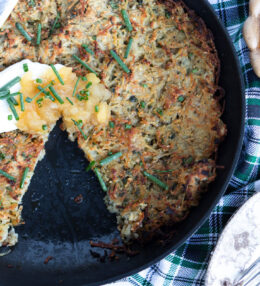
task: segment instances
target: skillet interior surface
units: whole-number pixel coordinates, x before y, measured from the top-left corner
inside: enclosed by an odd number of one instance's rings
[[[208,191],[201,200],[199,207],[193,209],[187,219],[181,223],[176,234],[169,244],[162,246],[152,243],[143,247],[138,255],[131,257],[120,255],[120,260],[102,262],[90,254],[91,249],[103,256],[104,250],[92,249],[89,244],[90,240],[110,242],[114,238],[119,236],[116,226],[115,217],[107,211],[103,201],[103,193],[93,173],[86,174],[85,169],[88,164],[83,154],[74,143],[69,142],[66,134],[60,130],[58,124],[53,131],[46,146],[46,156],[37,166],[33,179],[24,200],[23,218],[27,223],[17,228],[19,235],[19,242],[10,255],[0,258],[0,282],[1,286],[24,285],[97,285],[113,281],[141,270],[156,262],[181,245],[206,219],[226,189],[239,157],[242,143],[244,124],[244,95],[243,82],[239,65],[233,46],[225,31],[207,1],[187,0],[183,1],[200,16],[204,19],[208,27],[213,33],[221,62],[221,68],[220,85],[226,90],[226,105],[222,120],[227,124],[228,134],[224,143],[220,146],[218,158],[218,165],[224,165],[226,169],[219,169],[216,180],[210,186]],[[81,193],[84,201],[78,205],[74,200]],[[45,259],[49,256],[53,257],[48,263],[44,264]]]

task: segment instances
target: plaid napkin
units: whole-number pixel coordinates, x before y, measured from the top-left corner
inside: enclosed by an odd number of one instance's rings
[[[158,263],[148,269],[117,282],[115,286],[119,285],[166,286],[170,285],[179,286],[187,286],[191,285],[196,286],[204,285],[204,281],[208,263],[212,252],[225,225],[234,212],[256,191],[256,186],[255,182],[260,173],[260,81],[253,72],[249,58],[249,53],[242,35],[243,24],[248,16],[248,8],[249,0],[209,0],[223,24],[224,23],[234,43],[242,68],[246,89],[246,120],[244,144],[239,164],[226,193],[215,208],[206,222],[196,233],[174,252]]]

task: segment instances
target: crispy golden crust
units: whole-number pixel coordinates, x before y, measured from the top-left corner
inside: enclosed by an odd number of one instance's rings
[[[12,245],[7,236],[12,228],[20,223],[21,218],[20,214],[22,209],[21,205],[21,200],[28,186],[30,178],[42,151],[44,147],[44,143],[42,138],[30,135],[17,131],[5,133],[0,134],[0,169],[4,171],[15,178],[17,180],[15,181],[10,180],[4,176],[0,176],[0,245],[6,241],[9,245]],[[27,166],[30,170],[30,171],[25,184],[23,188],[19,188],[23,173]]]
[[[115,128],[84,125],[84,132],[90,136],[86,142],[78,133],[78,142],[89,160],[98,162],[110,153],[122,151],[123,157],[99,169],[108,188],[106,202],[109,210],[117,214],[119,228],[124,241],[152,236],[166,225],[171,225],[184,219],[191,207],[197,205],[201,193],[207,190],[208,184],[215,179],[216,173],[215,159],[218,146],[225,136],[226,128],[221,119],[222,109],[216,94],[221,90],[218,85],[219,69],[219,61],[211,32],[206,27],[203,21],[199,18],[180,1],[133,0],[127,1],[81,0],[83,1],[46,1],[50,6],[44,7],[41,1],[37,1],[37,9],[33,10],[27,7],[26,1],[21,1],[12,14],[2,33],[6,37],[0,41],[0,49],[5,45],[6,38],[17,38],[18,48],[10,41],[5,53],[9,55],[18,50],[14,61],[21,59],[28,54],[28,49],[33,49],[31,55],[34,60],[46,63],[60,63],[74,67],[77,74],[84,74],[85,70],[71,57],[76,53],[97,72],[106,86],[113,94],[109,104],[111,111],[111,121],[115,124]],[[19,10],[28,8],[28,12],[23,13],[23,20],[28,24],[26,28],[33,33],[37,22],[35,14],[41,8],[43,16],[46,11],[51,11],[50,20],[45,22],[42,42],[39,48],[19,40],[20,35],[11,28],[19,17]],[[124,61],[131,71],[129,75],[123,71],[111,56],[110,50],[115,50],[120,57],[124,56],[130,37],[134,40],[129,56]],[[121,16],[121,9],[126,9],[131,20],[133,28],[131,33],[127,32]],[[168,190],[163,189],[152,182],[144,175],[144,170],[154,175],[168,186]],[[48,39],[48,30],[59,12],[61,16],[60,21],[61,26],[55,30],[52,36]],[[2,67],[13,63],[11,56],[3,55],[0,61]],[[95,52],[93,57],[81,47],[82,43],[87,45]]]

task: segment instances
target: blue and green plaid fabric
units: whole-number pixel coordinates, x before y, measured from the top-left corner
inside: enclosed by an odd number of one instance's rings
[[[249,0],[209,0],[220,19],[226,27],[234,43],[242,68],[246,89],[246,120],[244,144],[239,164],[226,193],[222,198],[206,222],[196,233],[174,252],[158,263],[147,269],[139,273],[118,282],[114,285],[119,285],[123,282],[129,282],[130,285],[143,286],[166,286],[170,285],[179,286],[188,286],[192,285],[197,286],[204,285],[204,281],[208,263],[212,252],[223,229],[231,216],[256,190],[256,181],[260,173],[260,81],[253,72],[249,58],[249,51],[242,36],[242,30],[244,22],[248,16],[248,10]]]

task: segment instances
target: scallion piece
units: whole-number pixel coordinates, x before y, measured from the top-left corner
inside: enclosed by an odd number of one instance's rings
[[[53,64],[50,64],[51,67],[56,76],[62,85],[64,85],[65,84],[59,73],[56,68]]]
[[[125,124],[125,128],[126,130],[130,130],[132,127],[133,126],[129,124]]]
[[[131,22],[127,13],[125,9],[122,9],[121,12],[123,18],[128,31],[131,32],[133,29]]]
[[[75,125],[79,130],[85,140],[87,140],[87,136],[82,129],[79,123],[76,121],[72,119],[72,120]]]
[[[3,90],[5,91],[0,91],[0,98],[3,96],[9,95],[10,93],[10,91],[8,90]]]
[[[32,41],[32,37],[26,32],[22,25],[18,22],[17,21],[15,25],[17,29],[24,37],[25,37],[27,41]]]
[[[98,75],[88,64],[83,61],[78,57],[75,55],[73,55],[73,58],[76,60],[84,67],[92,73],[93,73],[97,76]]]
[[[11,121],[13,117],[12,115],[8,115],[8,120]]]
[[[182,102],[180,103],[184,102],[185,98],[185,97],[181,95],[177,98],[178,102]]]
[[[100,172],[97,168],[94,168],[94,171],[100,183],[101,187],[103,191],[107,192],[107,190],[108,190],[104,181]]]
[[[117,54],[115,51],[111,50],[110,53],[112,56],[117,62],[126,73],[130,73],[131,72],[126,65]]]
[[[20,92],[16,92],[16,93],[9,94],[11,93],[1,96],[0,95],[0,100],[11,98],[13,98],[15,96],[20,95]]]
[[[24,112],[25,110],[24,100],[23,95],[24,94],[20,93],[20,103],[21,111]]]
[[[82,81],[85,81],[83,82],[87,81],[87,79],[84,75],[82,78],[81,76]]]
[[[97,104],[95,107],[95,112],[99,112],[99,106]]]
[[[77,89],[78,83],[79,85],[80,78],[78,78],[74,87],[73,94],[72,96],[74,97]]]
[[[49,87],[49,88],[54,97],[57,99],[60,104],[64,104],[64,101],[63,100],[58,94],[52,85]]]
[[[36,83],[42,84],[41,83],[43,82],[42,79],[38,78],[36,79]]]
[[[16,84],[20,82],[21,81],[21,77],[17,76],[19,77],[16,77],[10,81],[0,88],[0,91],[7,90],[8,90]]]
[[[95,161],[91,161],[87,168],[86,167],[86,172],[90,171],[95,165],[97,163]]]
[[[30,103],[35,99],[41,94],[43,93],[49,96],[49,95],[46,91],[46,89],[53,85],[52,81],[51,83],[46,86],[47,87],[42,88],[41,86],[37,86],[37,87],[40,91],[32,98],[28,97],[24,100],[29,103]]]
[[[148,179],[164,189],[167,190],[169,189],[168,185],[163,182],[156,177],[150,174],[145,171],[143,172],[144,174]]]
[[[14,106],[18,106],[19,105],[16,99],[12,96],[12,97],[9,98],[12,103]]]
[[[93,51],[88,47],[88,45],[83,44],[82,47],[90,54],[94,56],[95,55]]]
[[[124,57],[126,59],[127,59],[130,53],[131,47],[133,42],[133,38],[130,38],[128,44]]]
[[[4,171],[0,169],[0,175],[2,175],[12,181],[16,181],[16,179],[15,178]]]
[[[54,31],[57,27],[58,21],[60,17],[58,13],[55,19],[51,29],[48,36],[50,37]]]
[[[141,101],[140,104],[143,109],[147,106],[146,105],[145,101]]]
[[[67,100],[71,105],[75,105],[74,104],[69,98],[70,97],[66,97]]]
[[[28,72],[29,70],[28,64],[26,62],[25,64],[24,62],[23,67],[24,72]]]
[[[47,125],[45,124],[46,125],[42,125],[42,130],[45,131],[48,129]]]
[[[109,156],[104,159],[100,161],[100,166],[103,166],[108,164],[114,160],[115,160],[122,156],[123,155],[122,152],[118,152],[114,154],[110,156]]]
[[[11,100],[11,98],[7,99],[7,100],[9,107],[11,110],[14,116],[17,121],[19,120],[19,117],[15,108]]]
[[[86,86],[86,89],[88,89],[92,86],[92,82],[88,82]]]
[[[29,169],[30,168],[26,167],[23,174],[20,184],[20,188],[23,188],[25,183],[25,181],[29,171]]]
[[[115,127],[115,123],[113,121],[109,121],[109,126],[110,128],[114,128]]]
[[[41,35],[42,27],[41,23],[39,23],[37,29],[37,37],[36,44],[39,45],[40,45],[41,41]]]

